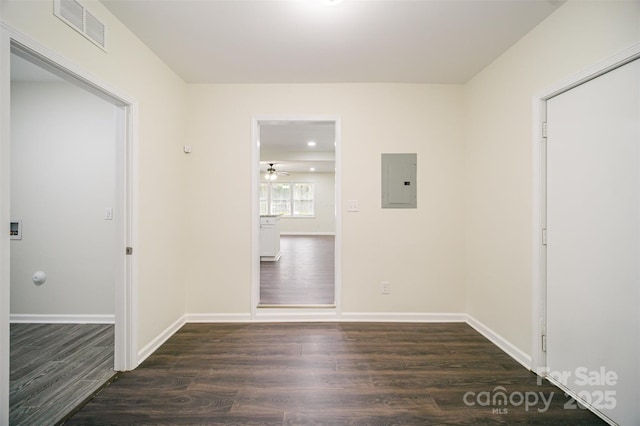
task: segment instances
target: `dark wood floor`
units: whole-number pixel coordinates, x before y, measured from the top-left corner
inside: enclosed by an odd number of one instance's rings
[[[567,400],[562,391],[545,382],[538,384],[535,375],[521,366],[466,324],[332,323],[254,323],[250,324],[187,324],[133,372],[124,372],[68,421],[72,425],[105,424],[189,424],[338,425],[517,424],[577,425],[604,424],[589,411],[563,409]],[[552,401],[547,410],[541,401],[525,409],[519,396],[543,395]],[[485,402],[502,391],[513,403]]]
[[[114,375],[114,329],[113,325],[79,324],[10,324],[10,425],[54,425],[60,421]]]
[[[281,248],[282,256],[278,262],[271,262],[261,261],[260,266],[260,305],[330,305],[335,303],[334,289],[335,283],[335,236],[286,236],[282,235],[281,240]]]

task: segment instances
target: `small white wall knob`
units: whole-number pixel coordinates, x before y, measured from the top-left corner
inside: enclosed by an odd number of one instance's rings
[[[37,285],[39,285],[43,284],[46,280],[46,274],[42,271],[38,271],[34,273],[32,278],[33,282]]]

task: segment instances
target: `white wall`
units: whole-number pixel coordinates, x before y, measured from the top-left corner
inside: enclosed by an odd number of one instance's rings
[[[300,85],[188,85],[190,112],[188,130],[194,153],[189,157],[188,186],[189,208],[188,220],[192,225],[187,270],[188,294],[187,311],[191,313],[250,313],[251,229],[251,117],[269,114],[338,115],[342,121],[342,201],[359,199],[360,213],[341,212],[343,237],[343,308],[346,312],[462,312],[464,308],[462,253],[463,230],[462,221],[464,169],[461,160],[463,153],[463,92],[461,86],[446,85],[376,84],[334,84]],[[418,209],[380,209],[381,152],[414,152],[418,154]],[[380,295],[380,283],[383,279],[391,282],[391,295]],[[216,185],[222,180],[227,181],[233,175],[233,185]]]
[[[22,240],[11,240],[11,314],[114,315],[114,279],[115,229],[113,220],[104,220],[105,208],[114,206],[116,129],[114,106],[68,83],[11,83],[11,216],[22,221],[23,231]],[[32,274],[39,269],[47,274],[47,281],[41,285],[33,284]]]
[[[527,353],[532,353],[532,184],[532,95],[640,41],[640,1],[569,1],[512,47],[465,86],[466,104],[466,151],[465,158],[466,180],[466,238],[467,242],[466,281],[466,311]]]
[[[3,22],[75,64],[98,80],[137,101],[138,119],[135,137],[138,149],[138,197],[135,201],[138,214],[137,230],[138,239],[134,254],[139,269],[136,277],[137,291],[134,295],[137,311],[139,348],[144,347],[185,313],[185,236],[183,222],[185,215],[185,171],[187,156],[183,153],[185,116],[187,112],[185,101],[185,83],[98,1],[87,0],[82,3],[107,26],[108,52],[102,51],[53,15],[53,6],[50,0],[2,1],[0,10]]]
[[[280,230],[282,234],[335,234],[335,173],[330,173],[318,172],[316,173],[292,173],[288,176],[279,176],[277,182],[287,182],[314,183],[315,216],[311,217],[282,217],[280,221]],[[266,183],[263,176],[261,176],[261,182]]]
[[[259,85],[186,85],[98,2],[85,1],[90,10],[108,24],[109,52],[105,54],[52,15],[51,1],[2,1],[2,20],[138,101],[139,111],[139,223],[139,242],[135,252],[139,267],[137,300],[140,346],[147,344],[184,313],[250,313],[251,225],[251,161],[250,128],[252,114],[321,114],[342,116],[343,200],[356,199],[360,201],[360,213],[339,212],[343,220],[343,308],[347,312],[468,312],[530,354],[531,328],[531,97],[537,91],[640,40],[640,4],[636,1],[568,2],[465,86],[393,84]],[[380,208],[380,154],[384,152],[416,152],[418,156],[418,209],[394,210]],[[379,295],[379,281],[391,281],[391,295]],[[193,144],[194,152],[186,157],[180,149],[185,142]],[[221,184],[234,175],[233,185]]]

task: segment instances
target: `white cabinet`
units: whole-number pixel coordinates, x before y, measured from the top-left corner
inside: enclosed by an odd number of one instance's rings
[[[279,225],[280,217],[278,216],[267,215],[267,216],[260,216],[260,261],[276,261],[281,257],[280,244],[280,232]]]

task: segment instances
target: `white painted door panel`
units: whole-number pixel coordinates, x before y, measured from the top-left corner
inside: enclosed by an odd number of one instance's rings
[[[609,418],[622,425],[640,425],[640,59],[552,98],[547,103],[547,364],[551,372],[564,374],[564,384],[592,404]],[[603,370],[610,375],[599,384],[587,381],[584,376],[602,376]]]

